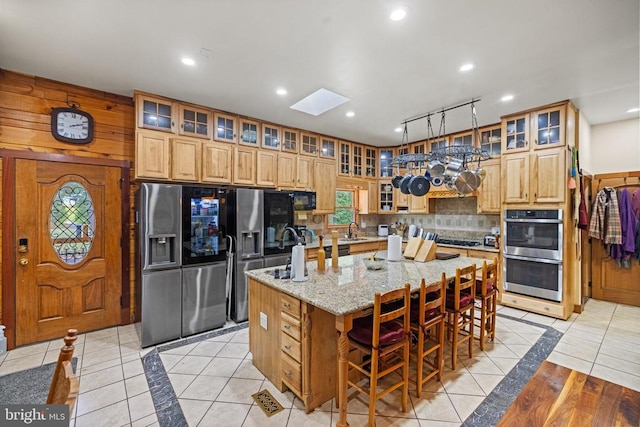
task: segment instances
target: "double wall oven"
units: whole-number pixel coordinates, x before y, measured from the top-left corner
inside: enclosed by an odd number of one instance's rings
[[[521,294],[559,302],[562,302],[563,264],[563,226],[562,222],[563,212],[561,208],[553,210],[506,210],[504,216],[504,261],[503,265],[504,281],[504,289],[509,292]]]

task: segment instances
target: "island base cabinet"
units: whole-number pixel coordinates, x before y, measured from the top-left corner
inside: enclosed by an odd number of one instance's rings
[[[252,279],[249,279],[249,346],[252,353],[254,365],[281,391],[289,389],[303,402],[308,413],[334,397],[337,389],[337,336],[335,316],[325,311],[283,293]]]

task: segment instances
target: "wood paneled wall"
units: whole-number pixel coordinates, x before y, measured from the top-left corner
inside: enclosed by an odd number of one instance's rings
[[[33,152],[52,153],[83,157],[119,160],[128,160],[132,166],[131,177],[133,177],[135,118],[133,98],[109,93],[0,69],[0,148],[15,150],[29,150]],[[95,123],[95,138],[90,144],[84,145],[65,144],[54,139],[50,131],[50,112],[53,107],[66,107],[72,102],[92,115]],[[133,199],[131,199],[130,234],[131,248],[130,267],[131,315],[134,311],[135,295],[134,240]],[[131,198],[136,187],[131,180]],[[1,240],[2,211],[0,212],[0,244]],[[0,323],[2,323],[2,304],[0,300]],[[0,282],[0,295],[3,284]]]

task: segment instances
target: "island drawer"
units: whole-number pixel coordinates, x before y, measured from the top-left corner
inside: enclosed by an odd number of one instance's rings
[[[281,312],[281,330],[299,342],[300,340],[301,333],[300,328],[300,321],[291,316],[285,312]]]
[[[282,356],[281,373],[281,377],[284,382],[299,396],[301,396],[302,385],[301,376],[301,364],[297,362],[286,355],[284,353]]]
[[[281,334],[282,347],[282,351],[289,355],[294,359],[299,362],[301,361],[301,344],[296,340],[285,333]]]
[[[300,319],[300,309],[301,305],[299,300],[295,298],[284,293],[281,293],[281,310],[290,314],[294,317]]]

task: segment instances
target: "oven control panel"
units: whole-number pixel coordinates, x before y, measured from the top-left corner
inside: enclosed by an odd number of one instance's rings
[[[513,219],[536,220],[545,219],[562,220],[562,209],[555,209],[551,210],[505,210],[505,219]]]

